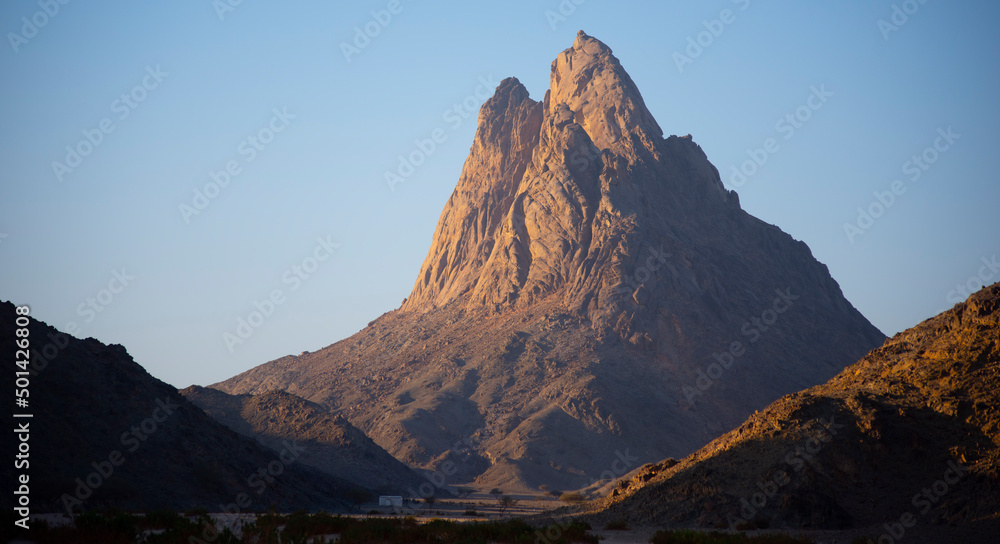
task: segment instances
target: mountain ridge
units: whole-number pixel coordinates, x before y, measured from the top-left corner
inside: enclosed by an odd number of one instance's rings
[[[391,456],[345,419],[327,411],[319,405],[282,391],[274,391],[259,395],[231,395],[211,389],[192,386],[179,391],[182,395],[219,422],[242,435],[254,438],[272,450],[280,451],[288,441],[300,441],[305,448],[299,461],[334,476],[380,493],[394,495],[405,494],[407,489],[418,489],[426,480]]]
[[[281,389],[339,411],[390,453],[412,466],[434,471],[448,460],[463,468],[455,479],[493,486],[574,488],[591,484],[625,448],[645,462],[690,453],[778,397],[827,380],[885,338],[847,301],[826,266],[814,259],[807,245],[740,209],[737,193],[724,190],[718,171],[691,137],[664,136],[630,77],[606,45],[582,32],[551,64],[551,88],[538,103],[516,79],[505,78],[480,110],[478,129],[457,185],[443,209],[431,245],[409,298],[358,333],[321,350],[260,365],[211,387],[237,395]],[[740,340],[744,350],[721,375],[708,366]],[[778,314],[775,290],[786,293],[793,304]],[[742,326],[754,319],[763,320],[752,338],[744,337]],[[709,388],[698,386],[704,372],[713,371]],[[475,444],[459,452],[455,444]]]
[[[824,529],[869,527],[906,533],[914,525],[901,526],[902,516],[922,525],[1000,524],[1000,404],[995,393],[1000,387],[1000,282],[984,288],[956,306],[899,333],[824,384],[785,396],[687,458],[647,465],[612,487],[610,495],[591,506],[593,520],[622,519],[633,523],[734,528],[739,525]],[[966,542],[988,536],[995,537],[995,529]]]
[[[228,505],[243,511],[263,511],[272,506],[290,510],[319,507],[344,511],[366,489],[299,463],[303,448],[293,440],[282,445],[281,451],[267,449],[218,423],[179,394],[175,388],[149,375],[120,345],[106,345],[93,338],[79,340],[31,317],[27,329],[33,346],[44,341],[45,349],[32,352],[30,386],[30,481],[32,512],[73,512],[104,508],[153,510],[207,508],[216,512]],[[13,363],[15,334],[13,326],[0,329],[3,361]],[[8,302],[0,302],[0,317],[7,323],[15,323],[15,306]],[[13,463],[6,463],[0,474],[12,487],[16,474]],[[7,372],[4,381],[14,390],[14,372]]]

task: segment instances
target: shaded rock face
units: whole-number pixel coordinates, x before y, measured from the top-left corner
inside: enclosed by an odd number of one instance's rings
[[[300,462],[382,494],[419,496],[418,489],[427,481],[390,455],[342,417],[331,413],[319,405],[281,391],[275,391],[259,395],[230,395],[213,389],[193,386],[180,391],[182,395],[222,424],[243,435],[252,437],[277,452],[281,452],[289,442],[297,441],[302,448]]]
[[[1000,286],[1000,282],[975,293],[965,302],[895,336],[826,383],[780,399],[736,428],[683,460],[648,465],[615,485],[609,497],[592,506],[594,520],[621,519],[658,525],[724,527],[740,524],[818,528],[873,527],[872,540],[908,512],[916,524],[915,533],[937,525],[971,526],[962,542],[995,542],[997,515],[1000,511],[1000,345]],[[973,528],[992,524],[994,528],[981,535]],[[766,488],[772,493],[761,500],[752,497]],[[939,537],[930,541],[954,541],[954,536]],[[744,506],[753,499],[759,506]]]
[[[690,136],[664,138],[632,80],[607,46],[583,32],[552,64],[550,91],[537,103],[515,78],[505,79],[481,109],[477,133],[460,178],[441,215],[431,246],[411,293],[398,310],[387,313],[350,338],[311,354],[279,359],[213,386],[234,394],[283,389],[341,412],[393,455],[411,465],[433,470],[454,462],[453,482],[572,489],[615,474],[621,457],[646,461],[689,453],[782,395],[823,382],[885,339],[846,299],[825,266],[815,260],[806,245],[741,210],[737,195],[724,189],[717,170]]]
[[[78,340],[32,318],[28,330],[32,348],[47,359],[34,354],[30,368],[30,475],[32,513],[108,509],[139,510],[204,508],[219,512],[223,506],[242,501],[241,511],[265,511],[273,505],[280,510],[315,509],[346,510],[365,489],[301,464],[302,443],[294,443],[282,452],[273,451],[222,426],[184,398],[173,387],[150,376],[120,345],[106,345],[94,339]],[[0,319],[10,325],[0,328],[0,360],[7,369],[15,369],[15,307],[7,301],[0,303]],[[0,475],[11,490],[18,473],[13,463],[4,463]],[[14,390],[14,372],[2,373],[6,391]],[[268,481],[260,479],[260,469],[281,474]],[[13,494],[3,497],[4,508],[12,508]]]

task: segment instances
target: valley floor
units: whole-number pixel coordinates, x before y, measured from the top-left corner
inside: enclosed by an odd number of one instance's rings
[[[887,538],[885,527],[842,530],[760,530],[739,532],[752,539],[769,535],[786,535],[805,539],[815,544],[862,544],[886,542],[903,542],[915,544],[959,543],[968,544],[994,544],[1000,534],[1000,514],[958,526],[915,526],[896,538]],[[474,501],[453,499],[437,503],[429,510],[422,506],[414,511],[406,511],[401,513],[415,518],[418,524],[439,520],[458,522],[496,521],[501,518],[491,505]],[[655,533],[663,527],[631,527],[626,530],[610,530],[606,528],[594,528],[587,532],[603,544],[648,544]],[[252,524],[258,519],[256,514],[217,514],[208,514],[220,532],[226,527],[238,536],[242,534],[244,527]],[[546,500],[536,500],[532,505],[528,500],[515,511],[515,516],[505,515],[503,519],[543,513],[555,505],[558,501]],[[32,516],[32,524],[43,521],[50,527],[63,527],[71,525],[71,520],[64,514],[40,514]],[[362,514],[351,514],[347,516],[357,519],[368,518],[400,519],[398,514],[369,512]],[[466,515],[460,509],[478,504],[477,516]],[[324,537],[325,542],[337,542],[339,535],[329,534]],[[536,542],[548,542],[539,531]],[[714,532],[707,530],[697,530],[702,533]],[[705,540],[704,544],[712,544],[712,540]]]

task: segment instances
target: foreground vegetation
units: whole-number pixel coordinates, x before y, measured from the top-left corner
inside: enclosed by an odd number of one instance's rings
[[[331,535],[339,535],[339,544],[409,544],[413,543],[456,544],[530,544],[540,537],[546,544],[598,543],[597,537],[588,533],[589,526],[578,523],[545,527],[534,527],[520,520],[458,523],[436,519],[422,524],[412,517],[400,518],[353,518],[320,513],[297,512],[289,515],[261,514],[256,519],[243,525],[239,536],[229,529],[217,530],[215,521],[204,512],[183,515],[170,511],[160,511],[141,516],[119,512],[83,514],[77,517],[75,526],[52,527],[39,521],[34,522],[28,536],[39,544],[81,544],[98,542],[102,544],[317,544],[326,543]]]
[[[51,526],[40,520],[33,521],[30,533],[17,535],[39,544],[321,544],[334,541],[335,534],[340,544],[599,544],[599,537],[589,532],[591,528],[588,524],[577,522],[536,527],[518,519],[484,522],[454,522],[437,519],[422,524],[412,517],[376,517],[356,518],[324,513],[260,514],[245,521],[238,531],[216,528],[216,522],[205,510],[184,514],[163,510],[141,515],[119,512],[91,512],[75,517],[75,526]],[[754,535],[686,530],[659,530],[648,540],[652,544],[811,544],[810,539],[779,534]],[[629,530],[625,523],[609,523],[606,530]],[[5,525],[10,528],[12,520],[5,519]]]
[[[650,544],[811,544],[812,540],[800,537],[796,537],[780,534],[769,534],[750,536],[740,533],[702,532],[687,530],[679,530],[673,531],[661,530],[656,532],[650,540]]]

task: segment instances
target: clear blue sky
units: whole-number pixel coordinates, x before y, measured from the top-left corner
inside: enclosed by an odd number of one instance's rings
[[[426,253],[442,206],[455,186],[476,127],[475,114],[465,119],[450,109],[466,100],[477,111],[485,82],[516,75],[539,101],[548,85],[549,64],[582,28],[614,49],[666,134],[693,134],[728,183],[748,151],[775,139],[765,163],[738,188],[744,209],[807,243],[863,314],[888,335],[907,328],[949,306],[949,292],[979,273],[983,259],[1000,258],[997,167],[1000,126],[1000,3],[927,1],[895,30],[878,27],[880,19],[892,24],[893,0],[836,2],[616,2],[588,0],[557,21],[560,2],[415,2],[403,0],[384,28],[371,16],[390,2],[244,2],[220,19],[211,0],[177,2],[70,2],[49,18],[37,2],[2,2],[0,193],[0,298],[31,305],[35,316],[63,329],[75,321],[78,335],[123,344],[150,373],[177,386],[212,383],[277,357],[325,346],[354,333],[407,296]],[[390,190],[383,175],[437,128],[445,138],[405,182]],[[869,228],[850,242],[843,228],[898,179],[906,189]],[[223,338],[276,289],[284,302],[231,353]],[[197,214],[184,219],[178,209],[232,161],[240,172]],[[936,160],[913,182],[903,168],[949,127],[960,136],[944,151],[926,153]],[[290,269],[314,254],[319,236],[339,245],[305,277]],[[679,70],[677,61],[707,22],[719,32]],[[66,162],[67,145],[91,152],[60,181],[51,163]],[[347,60],[341,46],[367,24],[376,37]],[[830,93],[816,110],[808,108],[813,85]],[[778,121],[796,112],[808,119],[792,132]],[[110,131],[89,151],[83,130],[96,140],[103,119]],[[34,33],[21,17],[45,23]],[[135,277],[124,288],[113,272]],[[267,144],[245,141],[263,130]],[[295,118],[274,118],[275,108]]]

